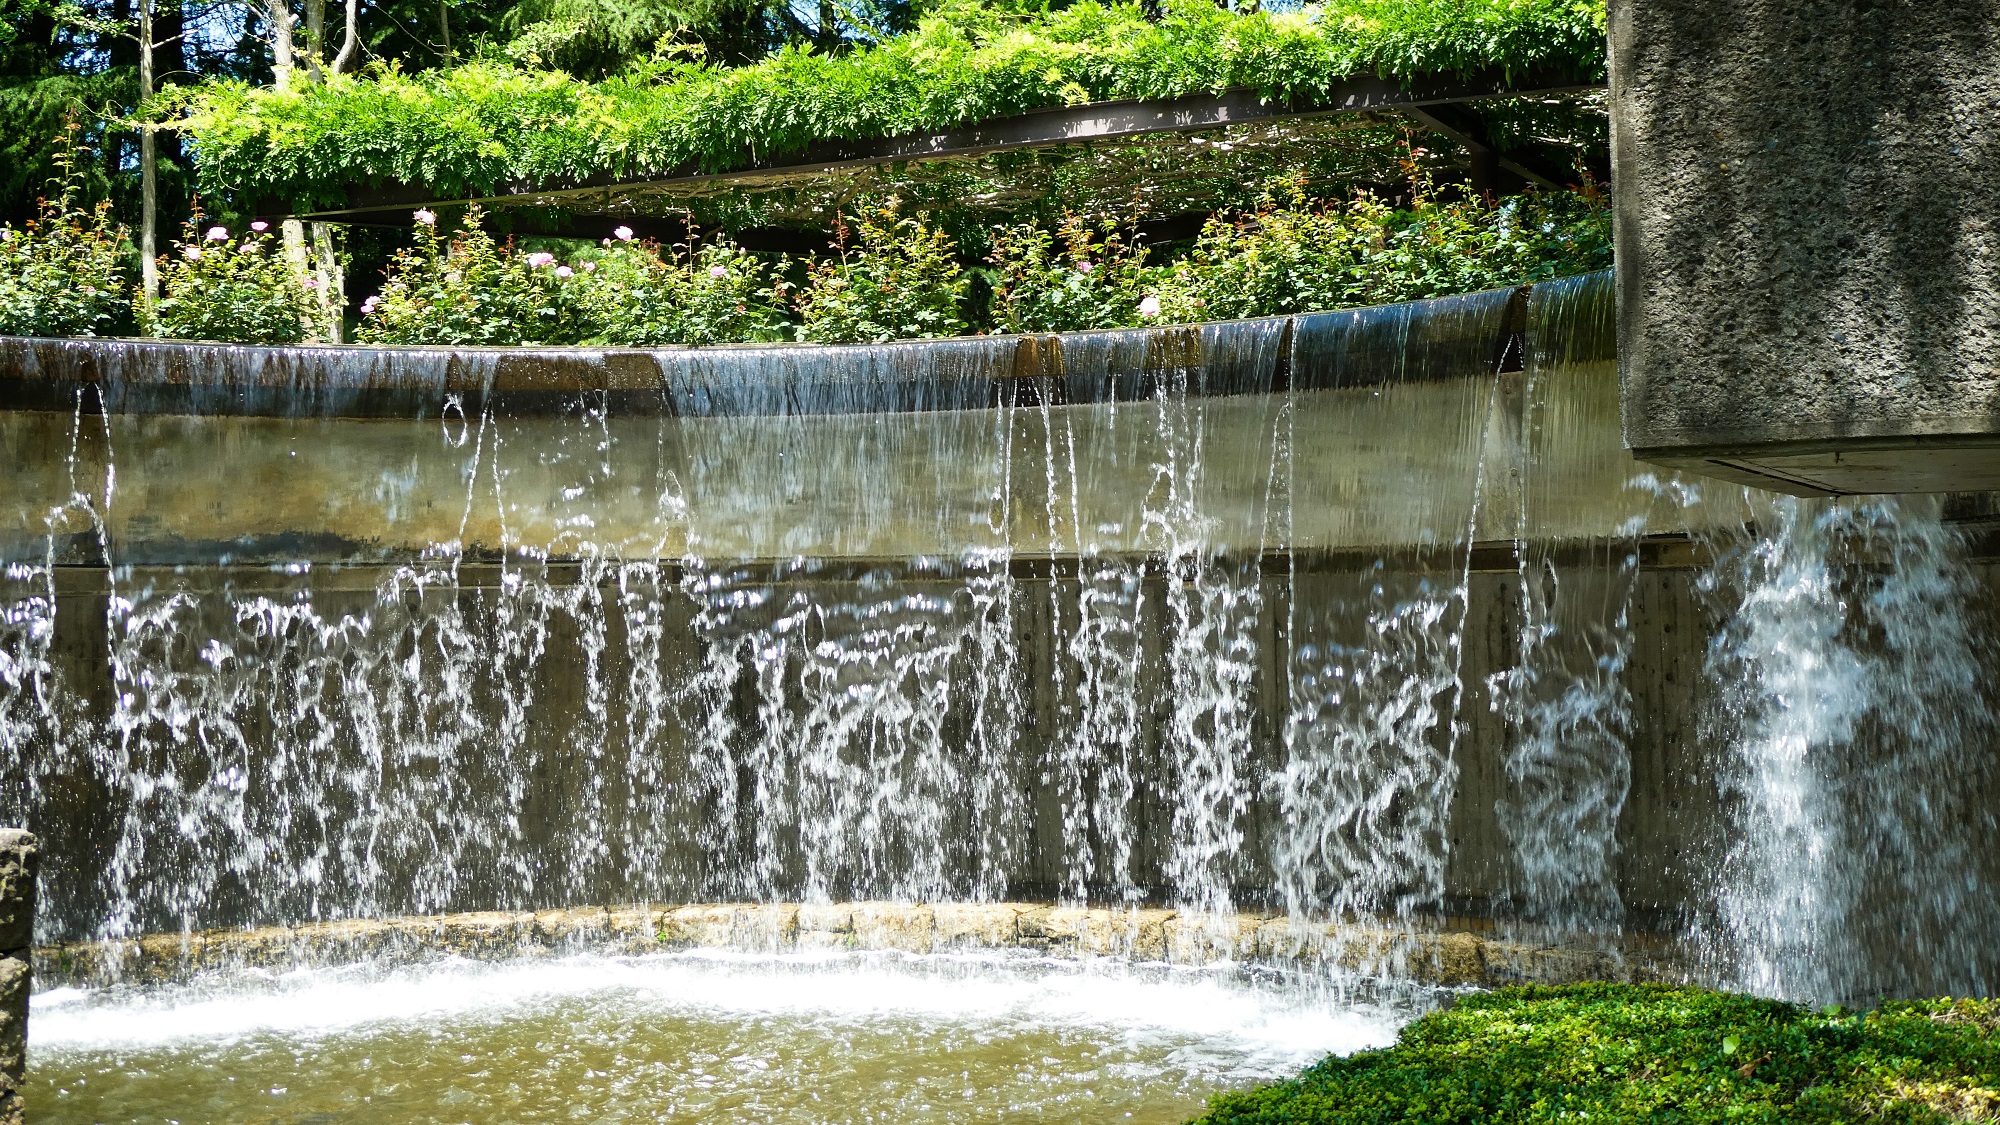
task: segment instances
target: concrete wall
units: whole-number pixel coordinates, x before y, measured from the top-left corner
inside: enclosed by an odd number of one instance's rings
[[[1625,440],[1641,458],[1799,494],[1938,491],[2000,488],[2000,161],[2000,5],[1919,0],[1612,0],[1611,34],[1621,364]]]
[[[35,911],[38,842],[32,834],[16,829],[0,829],[0,1125],[18,1125],[26,1119],[21,1090],[26,1071],[27,1026],[31,978],[30,959]]]
[[[144,671],[205,711],[175,738],[163,722],[139,725],[125,746],[111,729],[105,593],[60,593],[53,650],[64,737],[29,744],[20,763],[39,769],[37,826],[51,853],[44,939],[86,939],[119,908],[102,879],[132,816],[145,826],[146,855],[130,886],[141,931],[459,910],[534,909],[635,901],[702,901],[751,895],[752,841],[761,818],[798,819],[797,805],[760,805],[750,759],[771,702],[747,676],[723,716],[743,733],[727,781],[739,804],[725,824],[715,751],[696,745],[714,716],[704,695],[644,696],[645,684],[687,685],[703,675],[706,643],[693,632],[691,603],[665,602],[660,649],[635,648],[628,615],[552,612],[529,627],[487,587],[448,595],[472,637],[532,628],[540,658],[489,665],[477,654],[458,667],[472,711],[436,704],[437,721],[470,729],[454,748],[411,707],[447,693],[430,677],[397,694],[358,646],[327,662],[295,653],[241,679],[202,675],[203,641]],[[1459,696],[1442,687],[1427,765],[1457,771],[1434,796],[1396,755],[1415,748],[1356,744],[1345,749],[1356,784],[1400,789],[1379,823],[1349,825],[1351,855],[1401,866],[1426,909],[1458,916],[1519,916],[1523,853],[1501,818],[1519,788],[1506,771],[1522,736],[1495,687],[1520,660],[1523,602],[1519,576],[1502,555],[1482,553],[1467,596]],[[1708,704],[1701,672],[1711,612],[1690,568],[1666,565],[1623,578],[1603,552],[1554,566],[1569,599],[1593,607],[1631,582],[1632,659],[1621,680],[1632,696],[1631,785],[1603,830],[1616,844],[1608,875],[1634,928],[1672,930],[1704,912],[1712,881],[1701,849],[1716,842],[1717,788],[1696,738],[1695,719]],[[1268,564],[1259,586],[1249,747],[1239,762],[1243,841],[1226,873],[1240,904],[1283,908],[1274,870],[1286,819],[1272,782],[1287,767],[1286,722],[1303,644],[1365,668],[1369,631],[1419,584],[1456,581],[1460,560],[1391,558],[1385,571],[1339,559]],[[1000,825],[1004,882],[987,892],[1051,900],[1068,892],[1075,849],[1064,836],[1070,796],[1059,751],[1079,711],[1078,669],[1067,653],[1081,597],[1073,578],[1025,579],[1014,589],[1011,626],[1020,714],[997,786],[1020,804]],[[1172,902],[1178,756],[1169,728],[1177,698],[1164,665],[1175,635],[1163,577],[1148,577],[1133,649],[1141,663],[1128,837],[1132,881],[1154,901]],[[241,769],[252,779],[239,824],[204,821],[186,838],[169,827],[181,813],[218,815],[199,802],[135,806],[105,765],[208,779]],[[319,591],[316,606],[326,618],[371,616],[385,667],[445,634],[440,596],[407,624],[360,582],[360,589]],[[332,694],[367,697],[391,761],[364,800],[337,779],[373,760]],[[794,829],[774,846],[776,890],[794,897],[807,885]],[[1355,698],[1325,718],[1358,733],[1398,708],[1392,698]],[[1097,854],[1092,899],[1117,902],[1127,889],[1105,879],[1115,841],[1091,828],[1085,846]],[[235,602],[211,598],[209,611],[180,618],[191,635],[231,637]],[[954,759],[974,754],[966,710],[950,707],[941,740]],[[779,588],[829,606],[858,597],[852,586],[825,580]],[[949,885],[976,894],[975,856],[946,847]],[[857,873],[836,880],[832,894],[880,898],[894,882]],[[971,809],[948,806],[938,836],[957,840],[983,830]],[[1573,790],[1606,783],[1605,764],[1574,759],[1561,783]],[[980,682],[969,651],[948,670],[958,703]],[[1436,816],[1437,835],[1396,836],[1395,821]],[[526,702],[525,727],[512,739],[502,729],[508,699]],[[909,578],[899,588],[950,600],[953,584]],[[1385,671],[1389,684],[1424,667],[1418,652]],[[366,835],[366,850],[349,857],[327,835]],[[1425,856],[1436,856],[1441,899],[1425,887]],[[799,673],[791,671],[787,710],[802,711]],[[891,870],[909,860],[897,842],[885,860]],[[315,663],[335,663],[335,679],[316,680]],[[585,669],[594,663],[604,688],[591,691]],[[1449,637],[1432,635],[1447,669]]]

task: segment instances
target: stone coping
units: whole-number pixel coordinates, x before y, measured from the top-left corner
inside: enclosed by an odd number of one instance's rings
[[[251,968],[277,970],[361,960],[418,962],[448,956],[497,959],[589,952],[624,954],[705,948],[771,952],[873,950],[926,954],[958,951],[1013,950],[1067,958],[1106,957],[1194,965],[1228,960],[1320,968],[1449,987],[1584,981],[1679,981],[1689,976],[1669,943],[1623,938],[1614,946],[1523,940],[1494,931],[1374,922],[1299,922],[1282,915],[1247,913],[1210,917],[1152,908],[1067,907],[1032,903],[934,903],[855,902],[832,904],[759,904],[633,905],[518,912],[479,912],[144,936],[138,939],[49,945],[36,949],[35,969],[39,986],[163,982],[209,971]]]

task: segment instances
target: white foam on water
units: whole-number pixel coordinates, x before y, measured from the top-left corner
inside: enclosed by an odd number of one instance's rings
[[[221,1044],[249,1037],[314,1038],[367,1034],[401,1025],[508,1020],[562,1000],[588,998],[598,1010],[612,1004],[633,1026],[662,1015],[725,1020],[781,1018],[827,1027],[903,1022],[987,1028],[998,1034],[1049,1028],[1093,1029],[1186,1051],[1198,1067],[1248,1075],[1284,1074],[1324,1056],[1389,1045],[1406,1016],[1378,1007],[1342,1002],[1323,989],[1256,985],[1230,969],[1068,962],[991,955],[803,954],[764,955],[707,951],[635,957],[584,956],[502,964],[450,961],[389,971],[358,965],[267,975],[231,975],[155,990],[52,989],[33,997],[33,1050],[41,1063],[54,1057]]]

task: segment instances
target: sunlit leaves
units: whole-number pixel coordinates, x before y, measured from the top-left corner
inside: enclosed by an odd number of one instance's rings
[[[734,169],[751,160],[801,152],[816,140],[923,133],[1080,100],[1167,98],[1234,87],[1251,87],[1270,97],[1307,96],[1353,73],[1452,74],[1543,68],[1586,77],[1603,73],[1602,10],[1570,0],[1332,0],[1309,15],[1232,14],[1204,0],[1172,0],[1160,22],[1147,21],[1137,5],[1086,0],[1058,11],[1027,15],[954,0],[928,13],[913,32],[837,57],[795,44],[752,66],[720,67],[682,57],[658,57],[598,83],[488,60],[411,76],[387,69],[318,86],[271,90],[221,82],[206,88],[188,119],[209,189],[283,198],[298,206],[339,204],[349,186],[391,180],[426,184],[439,198],[493,193],[508,185],[559,185],[597,174],[631,176]]]

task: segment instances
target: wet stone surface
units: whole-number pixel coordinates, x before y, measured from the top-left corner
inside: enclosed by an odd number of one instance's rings
[[[1489,932],[1376,925],[1309,923],[1249,912],[1208,919],[1165,909],[1082,908],[1031,903],[861,903],[632,905],[520,912],[481,912],[150,936],[128,941],[68,943],[36,949],[37,971],[46,983],[79,984],[167,982],[218,969],[276,969],[366,961],[396,964],[454,957],[484,960],[548,957],[581,952],[632,954],[698,949],[771,953],[813,951],[885,951],[914,954],[1015,950],[1062,958],[1105,958],[1192,966],[1231,961],[1314,966],[1364,976],[1451,987],[1600,980],[1676,980],[1685,978],[1672,948],[1627,937],[1616,950],[1572,942],[1544,944]]]
[[[18,829],[0,829],[0,1125],[17,1125],[24,1120],[23,1087],[26,1064],[29,1000],[31,988],[31,951],[35,898],[38,846],[34,835]]]

